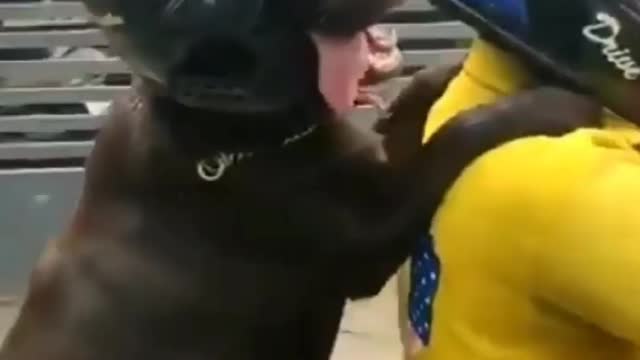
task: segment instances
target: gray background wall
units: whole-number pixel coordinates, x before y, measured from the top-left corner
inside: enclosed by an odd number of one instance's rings
[[[30,269],[42,250],[44,243],[52,236],[59,234],[75,206],[81,190],[83,173],[80,169],[67,169],[57,170],[48,169],[41,171],[0,171],[0,297],[10,297],[23,292]]]

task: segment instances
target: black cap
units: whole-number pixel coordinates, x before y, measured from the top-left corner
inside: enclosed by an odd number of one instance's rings
[[[640,0],[432,0],[435,4],[452,11],[458,18],[466,22],[483,34],[512,50],[534,65],[545,69],[574,86],[594,94],[615,113],[636,123],[640,123],[640,48]]]

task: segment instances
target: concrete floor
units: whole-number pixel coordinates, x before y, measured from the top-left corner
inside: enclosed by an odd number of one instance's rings
[[[395,281],[392,281],[382,293],[376,299],[350,304],[347,309],[340,334],[332,360],[401,360],[401,348],[399,340],[397,320],[397,304],[395,288]],[[0,339],[4,338],[16,315],[17,307],[0,306]]]
[[[4,339],[5,336],[8,329],[15,318],[17,311],[15,307],[4,306],[0,306],[0,339]]]
[[[397,302],[396,281],[392,280],[379,296],[370,300],[349,304],[343,322],[341,331],[332,360],[403,360],[397,317],[398,306]]]

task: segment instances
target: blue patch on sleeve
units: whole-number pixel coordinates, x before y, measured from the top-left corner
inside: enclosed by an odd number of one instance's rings
[[[433,317],[433,304],[437,291],[440,275],[440,263],[435,253],[432,236],[428,236],[420,241],[418,247],[414,253],[411,260],[411,285],[409,303],[409,320],[414,331],[419,337],[424,345],[428,345],[430,337]]]

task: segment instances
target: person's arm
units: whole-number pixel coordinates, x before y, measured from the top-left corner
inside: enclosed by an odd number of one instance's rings
[[[557,224],[548,229],[550,237],[545,240],[546,246],[537,246],[538,254],[535,258],[537,295],[542,299],[592,324],[613,335],[640,345],[640,155],[629,152],[616,154],[607,153],[587,175],[590,181],[584,182],[577,181],[573,190],[558,206],[558,214],[564,214]],[[613,155],[615,160],[608,159],[608,155]]]

